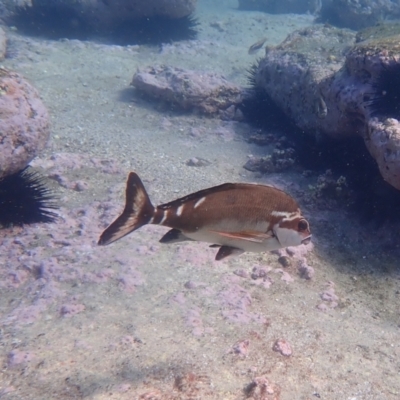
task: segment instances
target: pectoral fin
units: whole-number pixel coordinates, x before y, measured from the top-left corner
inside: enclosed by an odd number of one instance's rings
[[[161,243],[168,243],[168,244],[172,243],[176,243],[184,241],[189,241],[193,240],[189,238],[183,234],[180,230],[176,229],[171,229],[158,241]]]
[[[255,231],[248,231],[232,232],[210,231],[224,237],[232,239],[237,239],[254,242],[261,243],[275,236],[271,233],[266,233]]]
[[[242,254],[244,251],[240,249],[228,246],[221,246],[215,258],[217,261],[221,260],[229,256],[238,255]]]

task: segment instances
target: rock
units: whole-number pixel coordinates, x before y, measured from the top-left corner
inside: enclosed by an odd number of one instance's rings
[[[390,0],[365,0],[361,1],[347,0],[323,0],[321,4],[320,16],[319,20],[325,22],[325,21],[339,26],[357,30],[374,25],[389,18],[399,18],[400,14],[400,3]]]
[[[30,0],[5,0],[5,6],[10,14],[17,12],[20,7],[35,7],[38,9],[51,9],[58,8],[60,13],[64,13],[68,10],[83,20],[86,20],[89,24],[98,28],[103,28],[123,22],[145,17],[159,16],[173,18],[179,18],[187,16],[195,11],[197,0],[94,0],[35,0],[34,2]]]
[[[355,33],[337,28],[325,27],[310,27],[293,32],[278,46],[269,50],[259,64],[254,77],[256,86],[265,90],[276,104],[289,116],[293,119],[297,126],[306,131],[320,131],[332,136],[342,135],[346,136],[354,134],[353,127],[349,126],[348,119],[343,114],[342,110],[336,101],[335,93],[331,95],[331,85],[336,73],[343,67],[345,60],[344,51],[355,44]],[[322,110],[324,102],[328,111],[324,117]]]
[[[292,148],[283,149],[279,149],[275,148],[271,154],[261,157],[254,156],[250,158],[243,167],[248,170],[253,172],[257,171],[263,173],[270,173],[284,171],[288,169],[294,165],[295,161],[294,156],[295,150]]]
[[[199,72],[164,66],[156,66],[146,68],[138,71],[134,76],[131,85],[147,96],[156,99],[164,101],[184,110],[195,110],[205,114],[216,114],[240,103],[242,90],[237,86],[229,82],[223,77],[215,73]]]
[[[247,398],[255,400],[275,400],[280,398],[280,391],[281,393],[280,387],[272,383],[268,380],[266,376],[258,376],[253,379],[251,383],[250,383],[244,388],[244,392]]]
[[[396,35],[393,25],[390,29],[390,37],[383,34],[379,37],[371,31],[368,35],[371,39],[356,43],[356,37],[353,32],[330,27],[311,27],[294,32],[280,45],[268,51],[255,70],[254,81],[255,88],[262,88],[283,111],[304,131],[324,134],[337,138],[359,135],[363,138],[370,153],[377,163],[382,177],[395,188],[400,189],[400,105],[397,94],[400,86],[400,25]]]
[[[288,357],[292,355],[292,348],[289,342],[284,339],[281,338],[281,339],[276,340],[273,346],[273,351],[278,352],[282,355]]]
[[[45,147],[50,133],[49,126],[49,117],[46,109],[39,97],[38,93],[35,88],[28,83],[21,75],[0,67],[0,178],[17,172],[25,168],[32,159]]]
[[[105,16],[111,13],[113,20],[126,19],[133,19],[142,17],[163,16],[173,18],[180,18],[189,15],[195,11],[197,0],[109,0],[105,2],[104,0],[98,0],[94,2],[99,8],[103,5],[106,4]],[[55,0],[43,0],[51,3]],[[70,0],[65,0],[68,4]],[[87,3],[87,1],[83,1],[83,3]]]
[[[263,11],[267,13],[275,13],[273,14],[282,13],[304,13],[309,12],[313,13],[319,11],[321,7],[321,0],[295,0],[297,1],[289,0],[239,0],[239,9],[246,10],[252,10]]]
[[[4,60],[4,59],[6,55],[6,47],[7,43],[5,31],[0,27],[0,61]]]

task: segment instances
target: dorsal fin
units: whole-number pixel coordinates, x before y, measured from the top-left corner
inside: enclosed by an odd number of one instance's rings
[[[200,199],[210,194],[210,193],[221,192],[234,189],[237,184],[231,183],[226,183],[221,185],[206,189],[201,190],[183,197],[161,205],[157,206],[157,208],[164,210],[172,208],[178,208],[180,205],[189,201]]]

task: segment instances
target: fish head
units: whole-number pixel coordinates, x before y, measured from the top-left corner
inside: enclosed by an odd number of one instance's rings
[[[310,227],[308,221],[304,217],[299,214],[295,215],[287,216],[288,217],[283,216],[278,223],[276,223],[273,229],[275,235],[280,244],[283,248],[291,246],[296,246],[302,244],[308,244],[311,240],[311,234]]]

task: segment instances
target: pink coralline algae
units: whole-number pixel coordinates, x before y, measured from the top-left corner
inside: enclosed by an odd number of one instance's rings
[[[24,366],[35,358],[35,354],[29,351],[25,351],[17,349],[13,349],[8,355],[7,359],[7,363],[8,367],[13,368],[13,367]]]
[[[218,293],[218,300],[223,308],[221,312],[224,318],[237,323],[248,323],[252,322],[265,323],[266,321],[265,317],[261,314],[253,313],[248,310],[252,303],[252,298],[250,292],[235,282],[235,279],[231,280],[230,282],[228,278],[225,287]]]
[[[315,271],[313,267],[309,266],[306,260],[304,259],[303,259],[299,261],[298,265],[298,269],[300,276],[301,277],[305,279],[309,280],[313,278],[315,274]]]
[[[288,272],[283,270],[284,269],[279,268],[277,269],[275,269],[274,272],[277,273],[281,274],[281,280],[287,284],[294,281],[294,279]]]
[[[268,267],[254,266],[252,270],[251,277],[253,281],[256,285],[258,285],[262,286],[267,289],[272,285],[273,281],[267,274],[273,269],[270,267]]]
[[[254,266],[252,270],[251,277],[251,278],[255,280],[261,278],[265,278],[267,277],[267,273],[273,268],[269,267]]]
[[[272,347],[273,351],[278,352],[282,355],[288,357],[292,355],[292,349],[290,344],[284,339],[277,339]]]
[[[334,286],[335,286],[333,282],[329,281],[326,286],[326,289],[321,293],[320,294],[320,298],[324,301],[318,305],[317,308],[321,311],[326,311],[330,309],[336,308],[339,304],[340,299],[339,298],[335,293]]]
[[[242,358],[246,357],[248,355],[250,342],[247,338],[246,340],[243,340],[239,341],[233,345],[231,352],[232,353]]]
[[[85,306],[82,304],[66,304],[61,307],[60,312],[61,315],[68,318],[73,316],[84,311],[85,310]]]
[[[183,305],[186,301],[184,293],[180,292],[179,292],[171,298],[171,302],[172,301],[180,305]]]
[[[136,289],[136,287],[142,285],[144,281],[143,280],[140,273],[134,268],[132,267],[125,267],[123,272],[119,277],[119,285],[118,283],[119,288],[129,293],[133,293]]]
[[[233,273],[238,276],[242,278],[246,279],[250,278],[250,274],[246,270],[242,269],[236,269],[238,270],[234,270]]]
[[[74,298],[75,287],[88,284],[103,285],[109,283],[119,287],[125,296],[135,291],[138,286],[144,283],[140,268],[143,260],[154,255],[157,247],[147,246],[147,240],[138,240],[136,246],[116,255],[114,249],[100,248],[96,246],[99,233],[104,226],[108,224],[118,211],[118,206],[114,200],[118,188],[108,191],[108,198],[102,202],[95,201],[80,207],[69,209],[59,207],[59,223],[51,225],[43,224],[4,228],[0,230],[0,292],[6,296],[22,296],[20,302],[14,302],[4,309],[1,322],[6,325],[12,325],[17,329],[22,329],[26,325],[37,323],[40,319],[57,317],[66,318],[77,318],[79,313],[85,312],[85,304],[90,293],[85,293],[84,298]],[[46,171],[48,176],[56,172],[61,176],[76,176],[75,170],[85,168],[100,169],[103,174],[114,174],[121,170],[117,163],[78,154],[57,153],[47,159],[36,158],[31,164]],[[75,190],[71,187],[63,192]],[[113,253],[112,262],[108,260]]]
[[[204,332],[203,322],[201,317],[200,310],[196,309],[192,309],[188,311],[186,318],[186,323],[189,327],[193,328],[192,333],[195,336],[201,336]]]
[[[278,400],[280,397],[280,388],[276,385],[272,383],[268,380],[266,376],[258,376],[253,379],[251,383],[246,386],[245,390],[246,398],[256,400]]]
[[[0,290],[14,291],[23,288],[25,301],[17,305],[5,316],[4,323],[14,323],[19,326],[35,323],[47,312],[51,306],[57,305],[59,314],[63,317],[71,317],[84,310],[84,305],[66,298],[68,285],[77,282],[102,284],[110,280],[116,282],[121,289],[129,293],[133,292],[137,286],[143,284],[143,279],[136,267],[140,264],[139,260],[132,261],[132,249],[130,253],[118,255],[112,268],[101,264],[102,257],[107,250],[100,251],[95,245],[99,229],[99,212],[101,221],[103,217],[109,219],[108,211],[102,208],[100,203],[94,202],[86,207],[73,210],[60,209],[60,217],[63,222],[51,228],[42,225],[28,226],[23,229],[17,227],[0,230],[0,243],[2,250],[0,256]],[[38,244],[38,238],[46,238],[44,244]],[[81,232],[77,235],[71,235],[71,232]]]
[[[302,245],[293,247],[293,246],[288,247],[285,249],[281,249],[281,255],[285,255],[285,252],[290,256],[296,259],[303,259],[307,254],[313,250],[314,246],[312,242],[311,242],[306,245]]]

